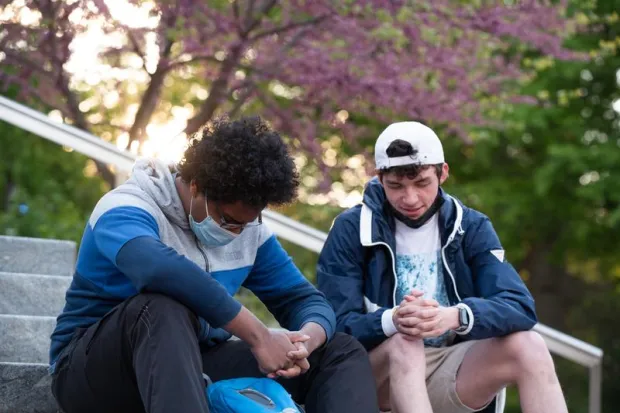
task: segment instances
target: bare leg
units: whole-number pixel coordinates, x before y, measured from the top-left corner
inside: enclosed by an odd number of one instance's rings
[[[514,383],[518,386],[522,411],[526,413],[567,413],[567,408],[558,379],[555,372],[553,361],[543,340],[537,333],[529,331],[516,333],[500,338],[495,338],[478,342],[466,354],[457,376],[457,393],[464,404],[472,408],[479,408],[486,404],[503,388]]]
[[[390,410],[394,413],[432,413],[425,381],[426,364],[424,352],[424,346],[422,340],[407,340],[402,334],[398,333],[370,352],[370,360],[377,386],[380,409],[384,411]]]

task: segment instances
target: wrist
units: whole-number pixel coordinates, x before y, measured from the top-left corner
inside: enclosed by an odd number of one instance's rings
[[[300,331],[304,334],[309,335],[310,339],[304,343],[309,353],[311,353],[325,343],[327,335],[323,327],[319,324],[315,322],[308,322],[302,326]]]
[[[245,340],[252,348],[261,346],[269,342],[272,333],[270,329],[261,322],[256,323],[248,334],[248,338]]]
[[[381,318],[381,326],[384,333],[387,337],[391,337],[397,333],[397,329],[396,324],[398,307],[394,307],[396,308],[386,310],[382,313]]]
[[[449,330],[456,330],[460,327],[459,310],[460,309],[455,306],[451,307],[447,307],[445,310],[447,315],[448,326]]]
[[[224,327],[225,330],[247,343],[253,348],[261,345],[267,342],[270,336],[270,331],[258,318],[245,307],[241,307],[241,309],[237,316],[226,325]]]
[[[253,332],[250,336],[249,340],[247,340],[248,344],[252,347],[258,347],[265,344],[270,340],[271,336],[271,331],[265,326],[260,326],[263,328],[258,328],[257,331]]]

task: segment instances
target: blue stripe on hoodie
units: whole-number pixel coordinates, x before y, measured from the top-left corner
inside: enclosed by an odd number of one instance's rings
[[[207,322],[220,339],[226,339],[230,335],[220,329],[237,315],[241,306],[233,297],[242,283],[255,293],[268,307],[284,328],[296,330],[310,321],[316,322],[324,328],[329,340],[335,329],[335,317],[333,311],[322,294],[315,289],[301,274],[273,234],[258,248],[254,265],[209,273],[161,241],[157,222],[151,214],[142,208],[131,206],[119,206],[109,210],[99,217],[93,229],[89,223],[86,227],[80,247],[75,275],[66,295],[66,305],[58,319],[50,350],[50,364],[54,364],[59,354],[72,337],[77,328],[86,328],[97,321],[118,304],[139,292],[159,292],[170,296],[192,309],[201,319],[203,326]]]

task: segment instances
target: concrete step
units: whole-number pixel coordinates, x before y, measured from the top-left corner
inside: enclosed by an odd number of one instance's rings
[[[4,362],[0,362],[0,413],[60,413],[59,409],[55,401],[51,392],[51,378],[48,373],[47,364],[12,363]]]
[[[71,276],[75,267],[76,255],[76,244],[71,241],[66,241],[42,239],[23,237],[0,236],[0,271],[5,272]]]
[[[0,315],[0,362],[44,363],[49,363],[48,355],[51,335],[55,326],[56,321],[56,317],[44,316]]]
[[[71,281],[71,277],[63,276],[42,275],[0,272],[0,314],[17,315],[58,316],[65,304],[65,293]]]

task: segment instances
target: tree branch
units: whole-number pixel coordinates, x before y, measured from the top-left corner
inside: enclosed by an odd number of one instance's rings
[[[143,95],[133,123],[129,131],[129,143],[136,141],[143,142],[146,137],[146,129],[157,107],[161,93],[163,89],[164,82],[170,68],[165,61],[170,54],[173,43],[170,39],[166,39],[166,43],[163,50],[157,67],[150,79],[147,89]]]
[[[232,5],[233,11],[233,15],[238,26],[238,30],[240,31],[241,29],[240,12],[239,7],[238,0],[233,0]]]
[[[246,39],[250,32],[254,30],[260,23],[262,19],[263,15],[267,14],[275,5],[277,2],[277,0],[267,0],[263,5],[258,13],[258,17],[250,21],[251,15],[253,8],[254,3],[252,0],[249,8],[250,12],[246,16],[248,23],[247,27],[245,29],[241,34],[241,39]]]
[[[248,32],[246,28],[251,26],[252,22],[252,17],[256,0],[249,0],[244,19],[244,24],[239,26],[242,26],[241,29],[240,35],[244,36],[243,35],[244,32]]]
[[[131,30],[127,29],[127,35],[131,43],[135,53],[140,57],[142,61],[143,69],[148,73],[147,67],[146,66],[146,62],[145,53],[141,50],[140,46],[137,41],[137,40]]]
[[[237,65],[244,49],[245,45],[241,43],[234,46],[222,64],[218,77],[212,84],[209,95],[200,108],[199,112],[192,118],[188,122],[184,131],[187,136],[191,136],[201,128],[206,123],[210,120],[220,104],[224,93],[228,85],[229,78],[234,69]]]
[[[75,124],[75,126],[85,131],[90,131],[90,127],[82,112],[79,110],[79,106],[76,95],[69,89],[67,79],[62,71],[58,76],[57,85],[58,89],[61,91],[67,101],[67,106],[71,114],[71,116]],[[116,179],[115,175],[106,164],[96,160],[92,160],[95,162],[99,174],[106,183],[112,188],[116,185]]]
[[[64,62],[57,62],[59,69],[55,83],[56,87],[66,99],[67,103],[67,108],[71,115],[76,126],[81,129],[86,131],[90,131],[89,125],[84,115],[80,110],[78,100],[76,96],[69,87],[69,81],[63,67]],[[52,7],[51,2],[42,10],[42,14],[50,18],[50,25],[49,29],[51,34],[50,39],[51,47],[50,54],[52,57],[57,55],[58,51],[58,45],[55,34],[57,31],[55,16],[55,11]],[[99,174],[112,189],[115,185],[115,176],[107,165],[101,162],[95,161],[97,168]]]
[[[246,88],[240,97],[238,98],[233,107],[228,113],[228,115],[231,119],[235,118],[238,114],[241,108],[254,91],[256,88],[256,84],[251,82]]]
[[[219,64],[223,62],[219,60],[213,55],[195,55],[191,59],[183,61],[179,61],[172,63],[168,66],[168,70],[171,71],[183,66],[201,61],[207,61],[217,63]]]
[[[254,36],[249,39],[253,42],[260,39],[271,35],[280,34],[290,30],[306,26],[310,26],[321,22],[331,16],[333,14],[324,14],[305,21],[291,23],[287,25],[271,29],[258,33]]]

